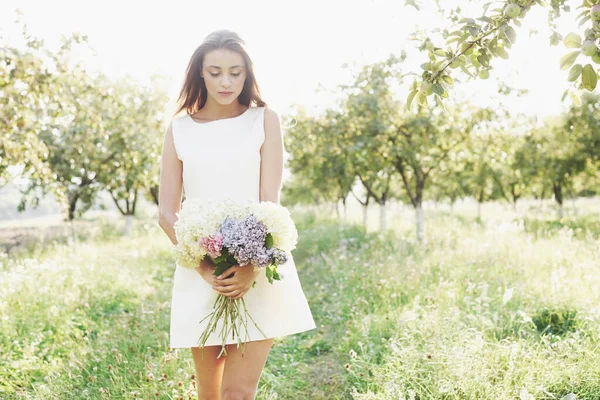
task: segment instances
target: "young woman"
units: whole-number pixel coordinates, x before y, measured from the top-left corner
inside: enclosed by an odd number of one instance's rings
[[[231,31],[221,30],[209,34],[191,57],[179,98],[179,112],[186,112],[172,119],[166,131],[163,144],[159,196],[159,223],[173,244],[178,243],[173,228],[182,199],[182,188],[186,198],[218,199],[230,198],[242,201],[270,201],[279,203],[283,166],[283,147],[282,132],[278,115],[264,104],[256,82],[252,63],[239,36]],[[278,269],[282,280],[269,284],[264,271],[255,272],[249,267],[233,266],[221,276],[230,278],[219,279],[213,274],[215,266],[208,261],[203,261],[193,270],[176,265],[172,295],[170,337],[170,348],[191,348],[196,370],[196,381],[199,399],[254,399],[259,380],[275,337],[285,336],[317,328],[300,284],[292,257]],[[266,338],[250,323],[249,328],[250,339],[246,344],[243,356],[232,338],[227,343],[227,355],[217,358],[222,344],[216,332],[209,338],[202,357],[197,342],[208,321],[200,322],[211,311],[218,292],[234,300],[243,296],[250,314],[265,334]]]

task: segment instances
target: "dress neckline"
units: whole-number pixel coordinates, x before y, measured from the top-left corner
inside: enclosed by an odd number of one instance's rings
[[[203,125],[221,121],[233,120],[241,117],[247,113],[251,108],[256,108],[254,107],[249,106],[244,112],[234,117],[224,118],[203,122],[198,122],[192,118],[190,114],[186,114],[190,121],[195,124],[199,125]]]

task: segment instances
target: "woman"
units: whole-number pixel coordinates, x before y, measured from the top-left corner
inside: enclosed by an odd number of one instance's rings
[[[268,201],[279,203],[283,166],[283,146],[282,133],[278,115],[266,107],[256,83],[252,63],[239,36],[231,31],[221,30],[209,34],[191,57],[179,98],[179,112],[185,111],[184,115],[173,118],[167,129],[163,144],[159,198],[159,223],[173,244],[177,243],[173,226],[180,208],[183,190],[187,198],[222,199],[227,197],[244,201]],[[195,362],[198,399],[253,399],[274,338],[310,330],[316,327],[298,277],[294,262],[291,256],[288,262],[277,268],[282,280],[268,283],[264,270],[256,272],[250,267],[231,266],[220,279],[213,274],[215,266],[207,260],[194,269],[185,269],[176,264],[171,307],[170,348],[190,348]],[[227,342],[227,355],[217,358],[222,343],[215,331],[207,342],[203,356],[197,342],[208,321],[200,322],[211,311],[218,292],[232,299],[244,298],[249,312],[266,338],[251,323],[249,327],[250,339],[246,344],[243,356],[232,338]]]

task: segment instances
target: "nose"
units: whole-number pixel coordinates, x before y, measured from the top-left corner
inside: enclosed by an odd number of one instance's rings
[[[222,87],[226,89],[230,87],[231,84],[230,84],[229,80],[225,74],[224,76],[221,83]]]

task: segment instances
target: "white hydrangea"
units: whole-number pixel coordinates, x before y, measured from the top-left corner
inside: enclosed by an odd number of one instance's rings
[[[265,224],[268,232],[272,234],[273,238],[273,246],[283,251],[289,252],[296,248],[298,237],[298,233],[292,218],[287,208],[273,202],[268,201],[264,201],[259,203],[253,203],[249,205],[250,211],[259,221]]]

